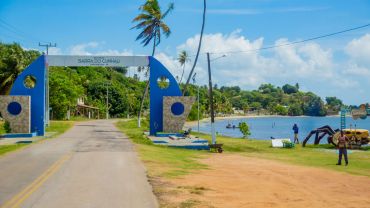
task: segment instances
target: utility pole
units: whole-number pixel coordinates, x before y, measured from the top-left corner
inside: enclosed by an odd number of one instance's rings
[[[52,43],[44,44],[39,43],[39,46],[42,47],[46,47],[46,55],[48,55],[49,48],[58,46],[55,44],[57,43],[51,44]]]
[[[109,99],[108,95],[109,97],[109,92],[108,83],[106,83],[106,110],[107,108],[106,113],[106,119],[109,119]]]
[[[46,85],[45,88],[46,88],[45,92],[46,96],[46,100],[45,105],[46,105],[45,118],[45,125],[48,126],[49,126],[50,118],[49,97],[49,76],[48,67],[46,68],[45,81]],[[48,56],[49,47],[56,47],[56,43],[52,44],[51,43],[45,44],[41,44],[39,41],[39,46],[42,47],[46,47],[46,53]]]
[[[197,109],[197,118],[198,124],[197,122],[198,126],[197,126],[198,128],[198,134],[200,131],[200,103],[199,88],[199,84],[197,87],[197,104],[198,102]],[[196,82],[196,73],[195,73],[192,79],[193,79],[193,83],[195,86]]]
[[[215,126],[214,125],[214,113],[213,96],[212,85],[211,72],[210,59],[210,55],[207,51],[208,72],[209,76],[209,100],[210,104],[211,122],[211,130],[212,140],[212,144],[216,144]]]

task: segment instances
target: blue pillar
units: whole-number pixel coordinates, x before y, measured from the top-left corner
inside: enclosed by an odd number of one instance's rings
[[[46,94],[46,81],[47,63],[46,56],[42,55],[28,66],[17,78],[14,83],[10,92],[10,95],[20,95],[31,96],[31,133],[36,132],[38,136],[43,136],[45,133],[45,126]],[[29,88],[25,86],[25,79],[29,76],[35,78],[36,82],[35,86],[33,88]]]
[[[176,80],[168,70],[157,60],[153,57],[149,56],[150,78],[150,131],[150,135],[154,135],[158,132],[163,131],[163,96],[182,96],[180,88]],[[161,89],[158,85],[158,79],[162,77],[162,76],[167,78],[169,81],[169,86],[165,89]]]

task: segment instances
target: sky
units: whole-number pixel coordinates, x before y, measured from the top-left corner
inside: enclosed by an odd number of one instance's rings
[[[211,52],[211,59],[218,59],[211,62],[213,83],[219,86],[238,86],[247,90],[257,89],[262,83],[271,83],[277,86],[299,83],[301,90],[314,92],[322,97],[335,96],[341,99],[347,104],[358,104],[370,102],[370,40],[370,26],[345,33],[299,44],[259,51],[258,48],[280,45],[365,25],[370,23],[370,1],[366,0],[299,0],[208,0],[206,22],[202,51],[196,70],[198,84],[207,84],[207,71],[206,52]],[[151,55],[151,46],[144,47],[135,39],[139,32],[133,28],[132,20],[139,12],[138,8],[144,1],[134,0],[0,0],[0,41],[5,43],[18,42],[25,49],[45,50],[38,43],[56,43],[58,47],[50,49],[50,54],[79,55]],[[182,70],[176,59],[180,51],[185,50],[190,54],[193,62],[197,48],[202,19],[203,0],[159,0],[163,12],[172,1],[176,7],[164,20],[173,33],[167,38],[163,37],[155,55],[175,76],[181,76]],[[185,75],[189,73],[192,62],[186,64]],[[135,69],[130,69],[131,76],[135,73]],[[236,51],[248,51],[242,53]]]

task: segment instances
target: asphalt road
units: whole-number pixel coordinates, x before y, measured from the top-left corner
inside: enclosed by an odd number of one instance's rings
[[[55,208],[86,208],[120,207],[135,208],[158,207],[157,201],[148,182],[143,165],[139,160],[131,143],[124,134],[117,130],[112,121],[101,120],[97,121],[80,122],[67,132],[57,138],[43,141],[16,152],[0,157],[0,207]]]

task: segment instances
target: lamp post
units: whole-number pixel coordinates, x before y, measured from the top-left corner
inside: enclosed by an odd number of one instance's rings
[[[198,124],[197,122],[198,126],[197,126],[198,128],[198,134],[200,131],[200,103],[199,88],[199,84],[197,87],[197,104],[198,102],[197,109],[197,118]],[[193,79],[193,83],[195,86],[196,82],[196,73],[195,73],[192,79]]]
[[[221,58],[226,57],[226,55],[223,55],[212,60],[210,60],[210,55],[207,51],[208,72],[209,76],[209,100],[210,104],[211,122],[211,130],[212,140],[212,144],[216,144],[216,138],[214,122],[214,110],[213,95],[212,86],[211,71],[211,67],[210,62]]]

